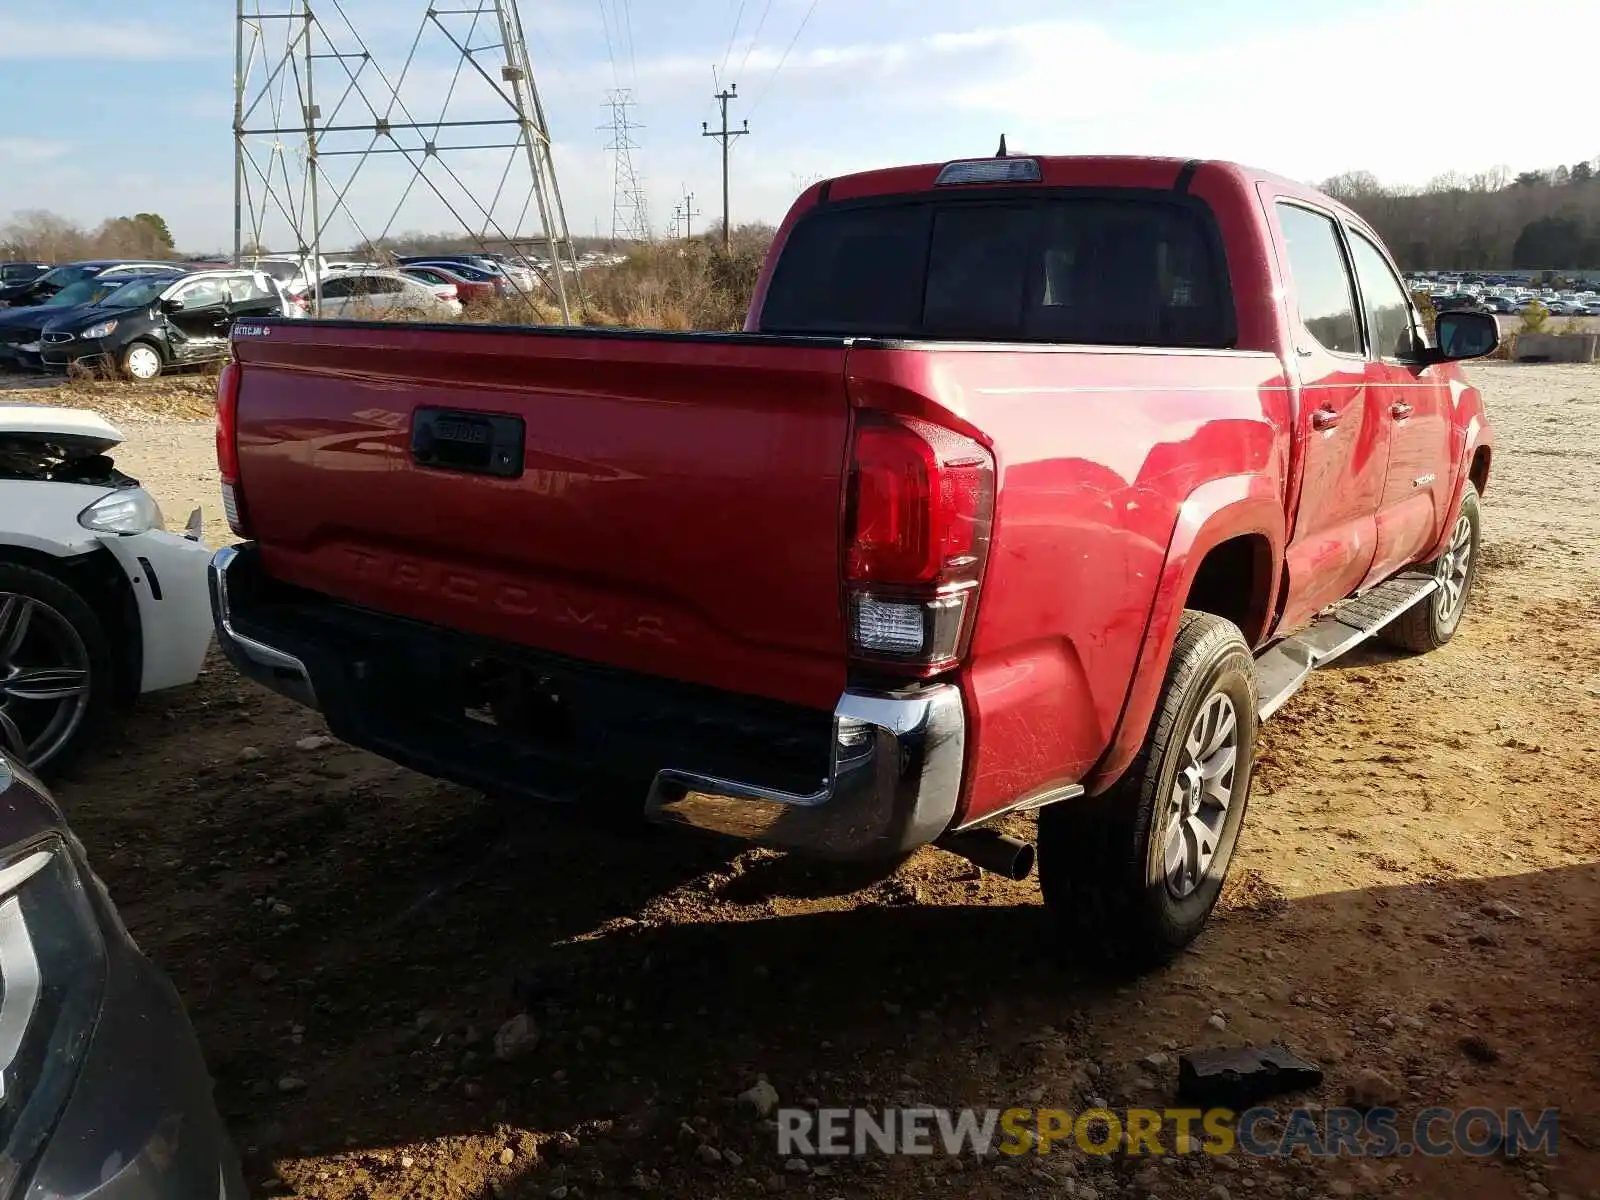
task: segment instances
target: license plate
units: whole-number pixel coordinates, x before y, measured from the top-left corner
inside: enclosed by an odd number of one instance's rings
[[[37,341],[33,341],[19,346],[18,351],[28,353],[39,353],[41,348],[41,343]]]

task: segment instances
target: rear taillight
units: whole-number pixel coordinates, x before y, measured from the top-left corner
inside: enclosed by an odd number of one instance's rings
[[[221,484],[223,505],[230,528],[239,537],[248,537],[240,481],[237,427],[237,416],[242,367],[238,360],[231,360],[223,367],[218,384],[216,436],[216,454]]]
[[[915,675],[931,675],[955,666],[967,650],[991,534],[995,489],[994,458],[987,448],[972,439],[921,420],[869,412],[861,414],[854,434],[846,519],[845,573],[849,635],[853,657]]]

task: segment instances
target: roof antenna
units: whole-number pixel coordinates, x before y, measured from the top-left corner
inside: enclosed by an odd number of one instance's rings
[[[998,150],[996,154],[996,158],[1004,158],[1008,156],[1005,133],[1002,133]]]

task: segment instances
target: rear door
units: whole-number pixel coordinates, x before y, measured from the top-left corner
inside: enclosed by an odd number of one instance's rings
[[[353,277],[342,278],[336,277],[321,281],[321,316],[325,318],[341,318],[349,315],[348,310],[356,298],[356,286],[359,281]],[[316,290],[314,285],[306,290],[308,301],[314,301]]]
[[[1386,401],[1369,386],[1366,346],[1355,282],[1340,225],[1330,214],[1297,201],[1278,199],[1273,205],[1280,261],[1290,282],[1289,311],[1300,388],[1295,435],[1302,461],[1300,490],[1286,556],[1287,588],[1280,628],[1287,632],[1304,624],[1321,609],[1353,593],[1368,574],[1376,552],[1376,522],[1388,464],[1390,424]]]
[[[1346,227],[1361,294],[1370,350],[1366,379],[1379,420],[1387,420],[1391,429],[1391,445],[1377,520],[1377,549],[1365,583],[1380,582],[1428,551],[1442,526],[1454,484],[1449,392],[1439,368],[1418,364],[1417,355],[1426,343],[1407,291],[1377,242],[1361,229]]]

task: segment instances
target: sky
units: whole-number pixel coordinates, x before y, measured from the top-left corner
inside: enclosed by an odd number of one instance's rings
[[[1556,25],[1508,20],[1500,0],[1207,0],[1118,0],[1117,4],[1040,0],[521,0],[527,47],[550,130],[559,192],[573,234],[610,233],[615,195],[607,92],[631,89],[635,163],[654,232],[663,233],[687,191],[702,227],[721,214],[719,146],[700,126],[717,121],[716,86],[738,86],[729,110],[734,127],[751,126],[732,148],[732,220],[777,222],[801,187],[818,178],[881,166],[992,154],[1003,131],[1013,152],[1163,154],[1234,159],[1307,181],[1362,168],[1391,184],[1420,184],[1444,172],[1551,167],[1600,154],[1584,103],[1561,104],[1558,87],[1499,102],[1484,97],[1514,85],[1511,64],[1549,64],[1552,31],[1570,46],[1600,41],[1600,5],[1567,6]],[[19,210],[46,208],[88,225],[128,211],[161,212],[185,251],[230,250],[233,240],[234,5],[226,0],[0,0],[0,224]],[[478,48],[488,79],[499,80],[498,26],[459,15],[426,22],[427,0],[311,0],[319,22],[311,78],[324,124],[481,122],[378,139],[407,152],[360,157],[373,138],[359,129],[322,135],[324,247],[364,236],[451,228],[464,219],[480,229],[526,234],[538,227],[524,167],[517,173],[506,101],[474,70],[460,72],[452,39]],[[252,135],[246,224],[274,249],[305,203],[303,136]],[[278,66],[291,23],[268,17],[246,42],[248,128],[280,128],[297,121],[294,74]],[[300,0],[245,0],[249,12],[282,13]]]

